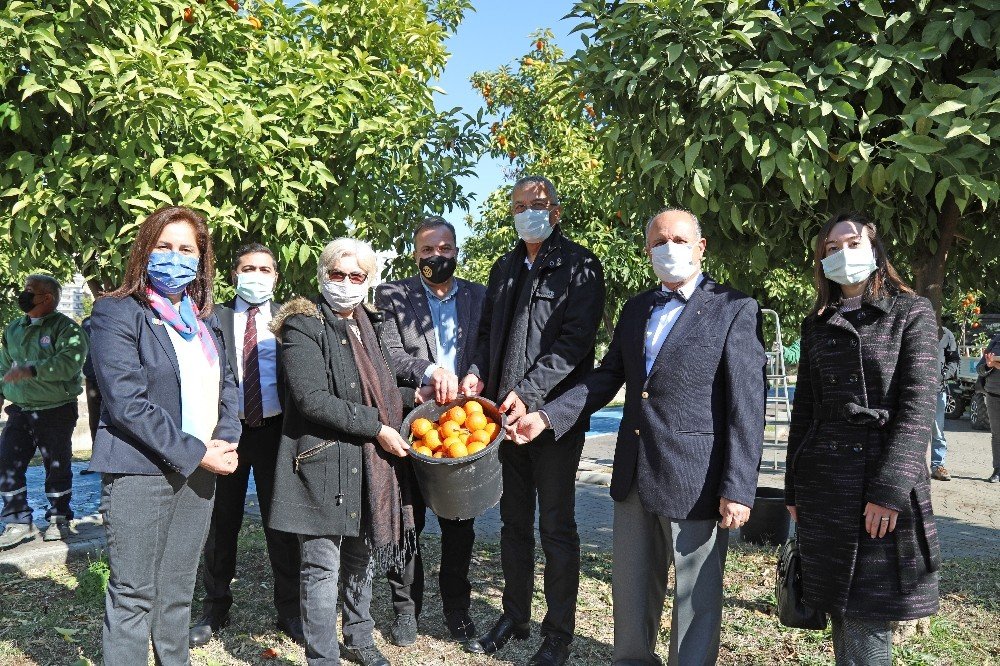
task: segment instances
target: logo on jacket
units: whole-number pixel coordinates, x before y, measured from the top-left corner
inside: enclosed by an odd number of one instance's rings
[[[45,335],[40,338],[39,342],[40,346],[44,348],[48,348],[52,346],[52,341],[51,336]]]

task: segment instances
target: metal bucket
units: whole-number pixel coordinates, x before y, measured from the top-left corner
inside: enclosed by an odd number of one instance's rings
[[[463,520],[478,517],[497,504],[502,494],[502,481],[499,451],[506,419],[493,402],[481,397],[461,397],[454,401],[441,405],[431,402],[420,405],[410,412],[402,424],[401,435],[409,438],[411,425],[416,419],[425,418],[435,423],[444,412],[456,406],[462,406],[472,399],[483,405],[483,413],[498,425],[497,435],[484,449],[472,455],[461,458],[433,458],[418,453],[411,448],[409,453],[417,480],[426,504],[438,517],[455,520]]]

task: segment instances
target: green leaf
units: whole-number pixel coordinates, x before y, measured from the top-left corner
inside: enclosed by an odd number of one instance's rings
[[[151,178],[154,178],[169,162],[169,160],[165,158],[161,157],[153,160],[149,168],[149,174]]]
[[[963,109],[967,106],[965,103],[954,100],[948,100],[937,105],[928,115],[930,117],[934,117],[940,115],[957,111]]]
[[[877,0],[860,0],[859,5],[862,11],[872,16],[879,18],[884,18],[885,15],[881,5]]]
[[[944,202],[949,190],[949,183],[948,185],[949,178],[945,178],[938,182],[934,189],[935,203],[936,206],[939,211],[943,210]]]
[[[82,94],[82,91],[79,85],[75,80],[71,79],[64,79],[59,84],[61,88],[72,94]]]
[[[931,154],[944,149],[945,145],[938,140],[928,136],[914,135],[900,132],[887,138],[890,140],[905,148],[921,154]]]

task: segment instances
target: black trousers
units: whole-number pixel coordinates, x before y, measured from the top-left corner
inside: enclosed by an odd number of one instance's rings
[[[78,407],[75,399],[70,403],[45,410],[29,411],[11,403],[6,410],[9,419],[0,436],[0,496],[3,500],[3,509],[0,515],[1,522],[29,524],[32,520],[32,510],[28,503],[26,480],[26,470],[37,449],[41,452],[45,469],[45,492],[50,504],[45,517],[62,516],[68,520],[74,517],[70,506],[72,483],[72,435],[77,423]]]
[[[569,641],[573,638],[580,569],[580,541],[575,518],[575,481],[585,437],[585,432],[571,433],[556,441],[551,430],[547,430],[530,444],[519,446],[507,440],[501,443],[500,457],[502,465],[503,493],[500,503],[501,527],[501,560],[505,583],[502,601],[503,610],[514,622],[523,623],[530,621],[534,581],[535,546],[534,529],[536,501],[538,508],[538,524],[542,548],[545,556],[544,591],[547,608],[541,627],[541,635],[558,635]]]
[[[277,452],[280,441],[282,419],[280,415],[266,420],[261,428],[249,428],[244,425],[238,449],[238,468],[232,475],[218,476],[216,483],[215,503],[205,547],[204,585],[205,589],[204,610],[205,614],[220,615],[228,612],[233,602],[231,584],[236,572],[238,535],[241,528],[250,473],[253,472],[264,526],[265,539],[274,579],[273,601],[279,617],[288,618],[299,616],[299,584],[300,554],[298,536],[267,527],[271,508]]]
[[[475,538],[474,519],[457,521],[438,517],[441,534],[441,562],[438,581],[444,611],[469,609],[471,605],[471,585],[469,581],[469,572]],[[395,614],[412,614],[419,617],[422,609],[424,586],[424,573],[419,538],[425,526],[426,506],[411,468],[411,484],[413,495],[415,525],[418,538],[417,550],[406,563],[402,571],[392,569],[387,574]]]
[[[96,439],[96,433],[99,423],[103,398],[96,380],[85,379],[85,388],[87,403],[89,424],[92,442]]]

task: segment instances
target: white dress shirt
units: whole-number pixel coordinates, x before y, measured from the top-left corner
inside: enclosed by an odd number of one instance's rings
[[[255,318],[260,377],[261,383],[263,418],[269,418],[282,413],[278,393],[277,362],[277,341],[268,326],[272,319],[271,301],[259,305]],[[234,340],[236,351],[239,386],[239,415],[241,419],[245,418],[244,410],[243,377],[244,373],[243,344],[247,322],[247,310],[252,306],[237,295],[234,307]]]
[[[170,324],[164,324],[177,358],[180,374],[181,406],[181,430],[206,444],[211,440],[219,419],[220,383],[220,366],[218,357],[211,365],[207,361],[200,338],[197,336],[190,340],[185,340]]]
[[[644,346],[646,372],[648,376],[664,342],[683,311],[686,304],[677,299],[673,299],[663,306],[654,307],[646,326]],[[704,281],[704,273],[699,273],[695,278],[682,285],[677,291],[687,299],[691,297],[695,289]],[[662,291],[670,291],[665,286],[661,285]]]

